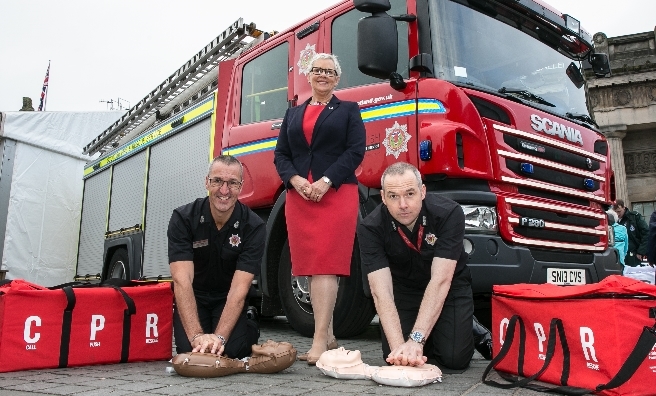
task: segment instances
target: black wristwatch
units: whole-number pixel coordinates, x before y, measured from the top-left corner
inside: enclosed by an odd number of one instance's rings
[[[414,331],[410,333],[409,340],[411,340],[415,342],[422,344],[420,345],[425,345],[426,339],[423,333],[422,333],[418,331]]]

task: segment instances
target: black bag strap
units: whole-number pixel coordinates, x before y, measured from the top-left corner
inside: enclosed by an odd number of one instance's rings
[[[76,303],[76,298],[72,286],[67,286],[62,288],[62,289],[66,296],[67,300],[67,305],[63,313],[62,329],[60,346],[59,363],[59,368],[65,368],[68,364],[72,318],[72,312]]]
[[[549,366],[553,358],[556,347],[556,340],[555,333],[559,331],[560,335],[561,345],[568,349],[564,350],[565,359],[563,373],[561,376],[561,384],[566,385],[569,374],[569,350],[567,346],[566,339],[563,346],[563,340],[565,339],[564,330],[561,319],[552,319],[550,326],[547,349],[544,363],[541,369],[532,376],[524,377],[523,370],[525,350],[525,328],[522,320],[518,315],[514,315],[509,322],[503,346],[500,352],[490,363],[483,373],[482,382],[488,385],[504,389],[509,389],[517,387],[526,387],[533,389],[530,383],[543,374]],[[515,325],[520,322],[520,340],[519,345],[518,368],[519,377],[508,376],[501,376],[511,383],[504,384],[491,380],[487,379],[489,372],[500,362],[504,359],[511,348],[514,339]],[[537,388],[543,388],[538,385]]]
[[[500,372],[499,375],[504,379],[518,386],[540,392],[556,393],[575,396],[588,394],[593,391],[583,388],[568,386],[567,384],[569,379],[571,362],[569,345],[567,341],[563,324],[561,319],[553,318],[550,323],[547,349],[543,366],[535,375],[523,379]],[[560,386],[552,387],[531,383],[538,377],[543,374],[549,366],[555,354],[557,336],[560,343],[563,354],[563,367],[561,373]],[[489,385],[495,386],[493,383]]]
[[[3,285],[11,283],[13,281],[10,279],[2,279],[4,280],[0,280],[0,286],[4,286]]]
[[[119,278],[108,278],[100,283],[101,286],[110,286],[125,287],[140,286],[157,284],[160,282],[156,281],[141,281],[127,280]]]
[[[69,282],[54,286],[48,287],[49,290],[54,290],[63,289],[67,287],[74,287],[87,286],[92,284],[79,282],[77,281],[72,281],[74,282]]]
[[[656,326],[650,327],[645,326],[633,350],[616,375],[606,384],[601,384],[596,387],[597,392],[618,387],[622,385],[632,377],[642,363],[647,357],[656,343]]]
[[[127,307],[124,311],[123,326],[122,342],[121,351],[121,363],[127,363],[129,355],[130,340],[131,322],[131,316],[136,314],[136,306],[133,299],[120,287],[109,284],[102,284],[101,287],[109,287],[114,289],[118,291],[122,296],[125,302]]]
[[[520,340],[519,344],[518,373],[523,374],[523,359],[525,344],[525,329],[523,321],[519,315],[513,315],[509,321],[506,332],[506,336],[502,347],[498,355],[493,358],[486,368],[482,376],[482,380],[485,384],[504,389],[508,389],[516,387],[515,383],[507,384],[502,384],[487,379],[489,372],[500,362],[504,359],[510,350],[514,340],[515,334],[515,329],[518,323],[519,324]]]

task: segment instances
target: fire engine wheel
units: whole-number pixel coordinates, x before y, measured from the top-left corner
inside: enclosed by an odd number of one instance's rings
[[[117,278],[121,279],[130,280],[130,273],[128,253],[127,249],[121,248],[115,251],[112,256],[108,267],[107,278]]]
[[[339,278],[339,288],[333,317],[334,323],[334,333],[337,338],[345,338],[355,336],[365,331],[375,315],[375,308],[372,299],[364,296],[359,251],[356,242],[351,262],[351,276]],[[291,262],[289,245],[287,240],[281,254],[278,276],[279,292],[283,309],[291,326],[303,336],[312,337],[314,333],[314,322],[307,277],[294,277],[291,273]]]

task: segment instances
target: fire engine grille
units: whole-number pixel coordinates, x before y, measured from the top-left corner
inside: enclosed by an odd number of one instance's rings
[[[606,160],[605,156],[548,136],[523,131],[495,124],[494,129],[503,134],[503,141],[507,148],[500,147],[497,152],[500,164],[511,172],[502,176],[502,181],[515,186],[522,198],[505,198],[505,213],[512,230],[512,241],[529,247],[561,249],[567,251],[600,251],[605,249],[601,243],[606,239],[605,214],[590,202],[602,203],[606,200],[599,192],[606,180],[604,176],[594,172],[604,168]]]
[[[597,219],[588,218],[581,216],[554,212],[543,210],[512,205],[511,208],[513,213],[523,217],[538,218],[556,223],[577,226],[594,228],[600,225],[600,221]]]
[[[584,189],[588,191],[595,191],[599,189],[599,183],[595,180],[562,172],[531,164],[528,162],[522,162],[506,159],[506,167],[519,175],[524,175],[529,178],[536,180],[547,182],[575,189]],[[530,173],[522,170],[524,168],[530,168]],[[586,180],[589,186],[586,189]],[[530,167],[525,166],[525,164],[530,164]]]

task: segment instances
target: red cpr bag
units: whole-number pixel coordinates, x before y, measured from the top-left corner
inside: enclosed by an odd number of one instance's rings
[[[614,274],[598,283],[579,286],[565,286],[525,284],[502,286],[494,286],[492,300],[492,325],[494,357],[482,376],[484,383],[502,388],[525,387],[536,390],[572,394],[585,394],[591,392],[607,395],[656,395],[656,286]],[[492,367],[510,384],[503,384],[486,379]],[[532,384],[535,380],[558,385],[554,388]]]
[[[24,370],[38,368],[55,368],[59,366],[60,344],[61,340],[63,313],[67,305],[67,299],[63,292],[53,290],[21,280],[14,280],[9,283],[0,286],[0,372]]]
[[[123,287],[112,285],[89,285],[73,284],[57,286],[52,290],[20,280],[16,280],[0,287],[0,371],[9,371],[152,360],[164,360],[171,358],[173,292],[169,283],[123,282]]]

